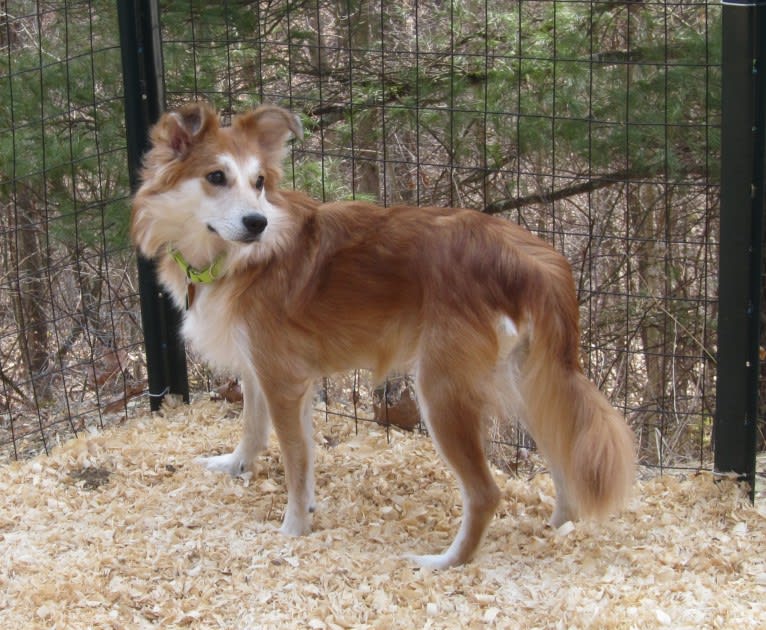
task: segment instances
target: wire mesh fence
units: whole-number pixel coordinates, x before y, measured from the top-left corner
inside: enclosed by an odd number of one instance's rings
[[[0,6],[0,233],[3,260],[0,272],[0,449],[3,457],[18,457],[48,449],[56,435],[70,435],[87,426],[101,425],[108,416],[125,417],[125,392],[142,380],[140,329],[137,325],[132,254],[126,240],[128,204],[119,41],[113,24],[115,10],[106,3],[72,2],[3,2]]]
[[[387,204],[456,205],[507,216],[534,231],[565,254],[574,267],[581,309],[584,363],[589,374],[624,413],[638,434],[642,461],[651,465],[695,468],[709,465],[715,396],[716,316],[720,124],[720,6],[713,2],[597,2],[573,0],[492,3],[485,0],[412,0],[396,3],[349,0],[286,0],[212,3],[168,0],[161,3],[160,36],[166,106],[204,97],[228,115],[265,101],[283,105],[302,115],[307,139],[292,148],[286,183],[321,199],[364,198]],[[4,255],[0,295],[3,305],[0,344],[2,372],[0,446],[12,457],[38,448],[48,430],[66,434],[117,411],[122,418],[145,377],[131,254],[125,236],[128,211],[119,47],[114,2],[6,2],[0,17],[2,138],[0,182]],[[328,411],[359,418],[375,416],[373,386],[358,373],[330,381],[323,390]],[[229,375],[213,376],[193,362],[191,381],[200,393]],[[500,425],[496,441],[520,444],[522,437]]]

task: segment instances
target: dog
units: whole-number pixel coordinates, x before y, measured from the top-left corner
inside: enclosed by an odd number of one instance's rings
[[[457,478],[462,498],[463,518],[453,542],[443,554],[412,556],[422,566],[439,569],[471,561],[501,498],[484,454],[483,419],[496,413],[517,415],[549,464],[556,492],[552,526],[583,517],[603,517],[621,506],[629,493],[635,473],[634,437],[626,422],[584,374],[579,359],[579,316],[573,277],[568,262],[550,246],[513,222],[473,210],[401,206],[386,208],[359,201],[320,203],[299,192],[279,188],[288,139],[302,137],[301,121],[287,110],[267,104],[235,117],[227,127],[210,105],[199,101],[164,114],[151,131],[139,189],[133,198],[131,237],[141,254],[156,260],[158,276],[184,314],[181,334],[212,365],[241,375],[244,397],[242,438],[233,453],[200,459],[208,469],[237,475],[249,468],[255,455],[266,447],[273,424],[286,469],[287,503],[280,532],[294,537],[310,532],[314,498],[311,407],[315,382],[322,376],[358,367],[369,368],[379,380],[393,369],[413,370],[420,409],[436,448]]]

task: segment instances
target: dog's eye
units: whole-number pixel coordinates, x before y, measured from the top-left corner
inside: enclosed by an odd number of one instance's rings
[[[264,176],[260,175],[257,179],[254,185],[255,189],[259,191],[263,189],[264,185]]]
[[[220,170],[216,170],[207,174],[206,178],[209,183],[215,186],[222,186],[226,184],[226,177],[224,172]]]

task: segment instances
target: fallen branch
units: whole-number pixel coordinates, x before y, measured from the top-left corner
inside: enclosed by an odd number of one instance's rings
[[[146,389],[145,384],[136,384],[127,386],[122,396],[106,404],[103,408],[103,413],[114,413],[119,411],[127,405],[128,401],[145,393]]]
[[[487,214],[495,214],[541,203],[550,203],[581,194],[586,194],[604,188],[646,176],[647,172],[631,170],[622,170],[559,189],[554,191],[537,193],[531,195],[498,201],[488,204],[482,211]]]

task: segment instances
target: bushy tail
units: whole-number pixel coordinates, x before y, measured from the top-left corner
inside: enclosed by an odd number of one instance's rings
[[[527,427],[551,467],[557,491],[557,508],[553,520],[554,526],[578,517],[602,517],[619,508],[627,498],[635,476],[635,455],[633,434],[622,416],[583,373],[579,361],[579,334],[577,302],[571,280],[560,275],[555,281],[548,280],[537,285],[537,290],[528,302],[531,325],[528,353],[521,367],[521,394],[524,400]]]

